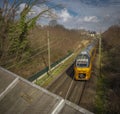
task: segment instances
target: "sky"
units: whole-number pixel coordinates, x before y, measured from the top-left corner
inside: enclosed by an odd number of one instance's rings
[[[55,15],[51,18],[48,18],[48,16],[46,16],[46,14],[42,17],[38,19],[37,24],[44,25],[50,24],[49,23],[49,21],[52,20],[56,19],[58,23],[62,25],[66,28],[71,29],[84,29],[94,31],[103,31],[107,30],[110,26],[118,24],[120,25],[120,0],[50,0],[44,4],[40,4],[40,0],[38,0],[38,3],[32,7],[31,12],[29,12],[28,16],[31,17],[35,16],[36,15],[40,12],[47,8],[57,6],[55,5],[61,4],[62,6],[63,7],[58,7],[52,8],[50,12]],[[18,13],[20,13],[24,7],[26,3],[25,2],[26,0],[21,4],[20,4],[19,8],[17,12]],[[10,0],[11,2],[14,0]],[[47,14],[49,14],[48,12]]]
[[[120,0],[53,0],[52,2],[56,4],[59,3],[63,4],[65,8],[58,11],[59,13],[58,12],[60,19],[57,21],[62,24],[68,28],[78,28],[90,30],[100,31],[104,31],[109,27],[112,25],[116,24],[120,24]]]

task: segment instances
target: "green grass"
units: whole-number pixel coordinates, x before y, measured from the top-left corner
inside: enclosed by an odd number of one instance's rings
[[[95,112],[98,114],[106,114],[106,105],[107,101],[106,100],[106,81],[105,76],[102,75],[102,77],[99,77],[97,81],[97,89],[96,93],[95,106]]]
[[[78,52],[75,52],[73,56],[72,56],[67,60],[63,63],[61,64],[53,70],[49,73],[51,74],[47,74],[41,78],[35,81],[35,84],[40,85],[38,86],[46,87],[56,78],[69,66],[70,66],[70,65],[73,61],[77,55],[80,51],[76,51]],[[82,47],[81,51],[83,49]]]
[[[40,85],[38,86],[46,87],[47,86],[57,77],[71,64],[75,57],[75,55],[71,57],[63,63],[61,64],[53,70],[48,74],[47,74],[40,79],[36,80],[35,84]]]

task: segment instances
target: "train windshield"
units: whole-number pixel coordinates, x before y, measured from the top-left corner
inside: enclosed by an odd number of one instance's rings
[[[86,55],[79,55],[76,61],[76,66],[79,67],[89,67],[89,57]]]

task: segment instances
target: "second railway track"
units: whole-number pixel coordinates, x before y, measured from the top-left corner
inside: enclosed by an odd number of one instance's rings
[[[86,83],[86,81],[75,81],[73,77],[74,73],[73,75],[73,65],[72,65],[63,73],[62,74],[58,79],[47,88],[48,90],[58,95],[59,95],[65,99],[66,99],[78,105],[80,105],[80,102],[83,96]]]
[[[70,93],[69,94],[67,98],[69,101],[73,102],[78,105],[80,105],[80,103],[82,99],[83,96],[86,83],[87,82],[83,81],[81,82],[74,82],[72,87],[70,88],[72,88]]]

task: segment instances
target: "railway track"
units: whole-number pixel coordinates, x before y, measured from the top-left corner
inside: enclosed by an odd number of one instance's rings
[[[86,82],[84,81],[77,81],[79,82],[74,81],[73,82],[68,95],[67,95],[66,99],[78,105],[80,105],[80,103],[83,97],[84,97],[84,93]]]
[[[72,66],[73,68],[72,64],[71,67],[70,67],[63,72],[57,79],[58,80],[56,80],[48,87],[47,88],[48,90],[63,97],[64,98],[65,98],[66,92],[69,87],[69,85],[72,80],[72,78],[68,76],[71,76],[68,74],[72,74]]]
[[[75,81],[73,75],[73,65],[72,65],[65,71],[64,72],[60,77],[59,75],[59,78],[47,88],[48,90],[58,95],[59,95],[65,99],[66,99],[78,105],[80,105],[81,100],[83,96],[86,83],[86,81]]]
[[[96,92],[96,81],[97,77],[95,73],[90,74],[92,75],[91,76],[90,80],[86,81],[76,81],[74,80],[74,76],[73,65],[71,65],[67,70],[62,73],[63,74],[59,76],[55,82],[50,85],[47,89],[52,92],[72,102],[89,110],[93,112],[94,110],[94,104]],[[93,68],[95,68],[96,68],[96,63],[95,66],[93,62]],[[94,72],[97,70],[94,69]]]

